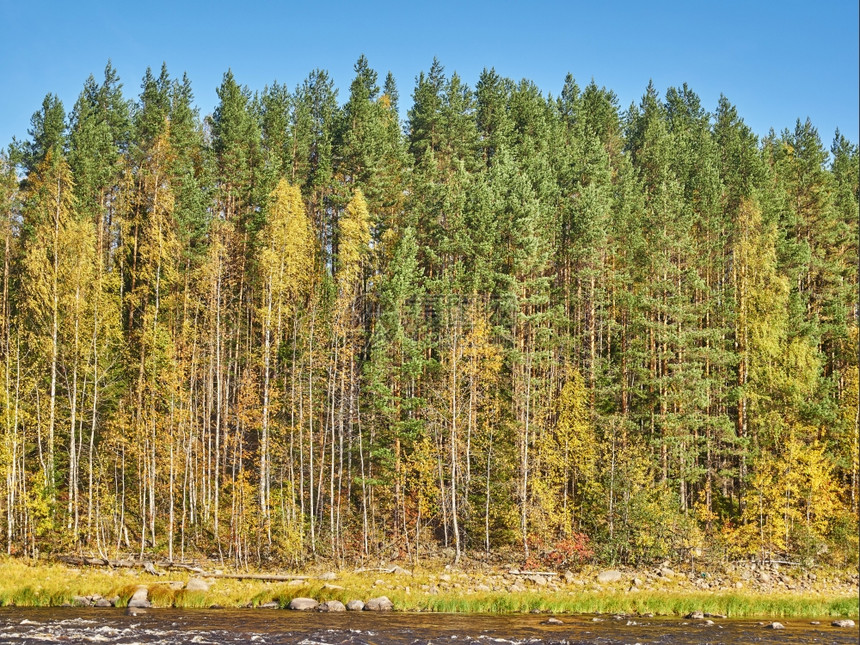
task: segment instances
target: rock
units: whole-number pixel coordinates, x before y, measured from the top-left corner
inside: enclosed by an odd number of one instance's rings
[[[317,608],[318,611],[323,612],[343,612],[347,610],[344,604],[337,600],[329,600],[320,604]]]
[[[305,580],[295,579],[297,580],[291,580],[287,582],[287,586],[293,587],[304,586],[307,584]]]
[[[318,579],[325,581],[329,581],[337,579],[337,574],[333,572],[326,572],[317,577],[319,578]]]
[[[445,582],[451,582],[452,578],[452,576],[448,574],[444,574],[439,576],[439,579]]]
[[[685,616],[685,619],[692,620],[700,620],[705,618],[705,614],[700,611],[693,611]]]
[[[565,624],[559,619],[555,617],[549,617],[549,618],[541,623],[541,624],[550,625],[561,625]]]
[[[770,575],[763,571],[759,573],[759,577],[760,581],[766,583],[770,581],[771,579]]]
[[[321,587],[325,590],[344,590],[344,587],[328,583]]]
[[[128,603],[128,608],[148,608],[152,606],[148,599],[148,588],[145,586],[138,586]]]
[[[541,586],[547,586],[547,581],[545,576],[536,575],[534,576],[530,576],[528,579],[535,583],[536,585]]]
[[[777,630],[781,630],[785,628],[783,624],[779,622],[773,622],[765,625],[765,628]]]
[[[743,588],[743,584],[741,581],[737,581],[734,585],[735,588],[737,589],[741,589]]]
[[[208,592],[211,585],[200,577],[193,577],[185,584],[185,590],[192,592]]]
[[[374,586],[380,586],[385,585],[385,581],[381,579],[377,579],[374,583]]]
[[[810,621],[809,625],[819,625],[821,624],[820,621]]]
[[[605,584],[606,583],[611,583],[619,581],[622,579],[623,575],[620,571],[614,570],[607,570],[601,572],[597,577],[598,582]]]
[[[210,605],[209,609],[214,610],[224,609],[225,608],[221,605],[217,604],[212,604],[214,605]]]
[[[99,598],[94,604],[95,607],[111,607],[113,606],[110,600],[109,600],[105,598]]]
[[[489,592],[492,590],[491,589],[488,585],[484,584],[480,584],[475,586],[474,590],[480,592]]]
[[[72,606],[77,607],[87,607],[92,606],[92,602],[88,597],[80,596],[73,596],[72,601]]]
[[[518,582],[517,582],[510,586],[510,592],[519,593],[525,592],[526,591],[526,587],[520,583]]]
[[[268,601],[268,602],[260,604],[258,607],[262,609],[278,609],[280,606],[278,602],[276,601]]]
[[[855,626],[855,621],[848,619],[844,619],[840,620],[832,621],[831,626],[835,627],[844,628],[850,628]]]
[[[714,621],[710,620],[704,620],[704,621],[702,624],[702,625],[707,626],[712,626],[715,624]]]
[[[399,566],[395,566],[392,572],[393,574],[398,575],[406,575],[410,576],[412,575],[412,571]]]
[[[668,578],[670,579],[674,577],[675,576],[675,572],[671,569],[667,567],[662,567],[659,571],[660,575],[664,577],[664,578]]]
[[[357,599],[349,600],[345,607],[349,611],[362,611],[365,605],[363,601]]]
[[[641,587],[643,585],[643,581],[639,578],[638,577],[634,577],[633,581],[633,585],[637,587]]]
[[[305,598],[301,597],[292,599],[289,605],[289,609],[293,610],[304,611],[314,610],[318,607],[319,603],[315,600],[311,598]]]
[[[565,582],[569,584],[573,582],[575,578],[575,575],[570,570],[566,570],[564,574],[564,576]]]
[[[371,611],[389,611],[393,609],[393,603],[385,595],[368,600],[364,607],[364,610]]]

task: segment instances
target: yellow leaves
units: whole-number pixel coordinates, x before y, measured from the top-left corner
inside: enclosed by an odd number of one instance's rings
[[[558,442],[565,447],[565,452],[569,455],[567,459],[573,470],[575,478],[588,478],[592,473],[596,456],[596,439],[590,419],[590,411],[588,407],[588,394],[582,374],[575,368],[568,368],[566,381],[562,387],[558,400],[558,417],[557,428]]]
[[[596,455],[596,439],[590,418],[587,389],[583,378],[578,369],[568,368],[565,373],[565,380],[556,400],[556,422],[554,427],[547,427],[538,433],[535,445],[540,474],[531,481],[533,498],[540,512],[539,523],[531,525],[537,528],[543,521],[544,529],[570,535],[577,510],[585,496],[587,485],[593,474]]]
[[[765,452],[754,462],[750,485],[746,492],[744,518],[748,528],[735,537],[750,554],[770,555],[798,549],[797,540],[824,542],[836,512],[840,507],[838,500],[838,485],[833,475],[833,467],[826,455],[825,446],[817,441],[805,442],[802,438],[814,436],[814,428],[794,426],[783,440],[781,453]]]
[[[357,189],[354,194],[339,222],[338,253],[338,266],[336,275],[339,291],[342,296],[352,291],[360,274],[363,258],[367,255],[370,238],[370,216],[366,201],[361,190]]]
[[[286,298],[294,299],[307,290],[312,282],[314,246],[310,225],[299,188],[288,183],[285,179],[281,179],[271,196],[267,222],[260,235],[261,249],[258,261],[265,287],[274,301],[279,302]]]
[[[491,336],[491,328],[485,316],[479,316],[473,311],[471,317],[473,321],[472,327],[466,335],[462,355],[467,363],[466,376],[478,382],[494,383],[502,367],[502,357],[501,352],[497,346],[493,344]]]
[[[806,336],[792,336],[790,328],[790,288],[788,277],[778,271],[776,224],[764,222],[758,203],[752,199],[743,199],[739,208],[734,253],[736,260],[734,269],[737,315],[736,336],[743,366],[747,368],[747,380],[743,395],[749,404],[751,426],[756,434],[778,440],[778,431],[788,411],[795,411],[813,394],[820,366],[815,347]],[[789,425],[797,419],[787,419]]]
[[[436,460],[434,446],[428,436],[424,435],[415,443],[413,452],[407,457],[405,470],[408,488],[414,493],[417,499],[418,512],[425,518],[430,518],[438,512],[439,490],[435,474]]]

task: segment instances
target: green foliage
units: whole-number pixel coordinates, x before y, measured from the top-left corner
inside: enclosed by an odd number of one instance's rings
[[[399,91],[390,73],[383,82],[362,55],[342,104],[328,72],[315,70],[292,90],[277,82],[256,93],[225,73],[213,115],[201,120],[189,80],[146,70],[137,99],[128,101],[113,66],[86,82],[69,116],[52,94],[33,117],[30,140],[0,160],[0,511],[5,549],[22,555],[62,549],[187,557],[214,553],[242,568],[270,559],[297,567],[310,559],[422,558],[429,552],[512,551],[552,567],[589,560],[642,564],[704,551],[704,557],[796,558],[806,563],[856,563],[860,469],[857,354],[858,148],[838,133],[828,153],[810,121],[759,140],[724,96],[711,114],[686,84],[660,95],[652,83],[623,115],[612,90],[566,78],[559,98],[546,97],[534,83],[483,70],[473,87],[436,61],[417,77],[405,125],[398,115]],[[500,610],[546,605],[542,599],[486,597],[480,606]],[[197,596],[164,595],[163,602],[189,606],[204,602]]]

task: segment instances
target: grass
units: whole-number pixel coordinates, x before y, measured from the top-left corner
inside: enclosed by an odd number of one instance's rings
[[[859,614],[857,598],[825,598],[791,595],[709,594],[701,593],[641,592],[635,595],[615,592],[596,593],[586,592],[570,596],[564,593],[546,594],[524,592],[511,594],[493,593],[466,597],[444,594],[411,599],[393,598],[395,606],[407,609],[460,613],[526,613],[534,610],[557,614],[651,614],[669,616],[682,616],[696,610],[708,613],[725,615],[731,618],[769,617],[777,618],[855,617]]]
[[[99,568],[71,568],[57,564],[38,563],[32,566],[21,560],[0,557],[0,606],[48,607],[71,603],[74,596],[84,596],[98,593],[107,598],[118,597],[117,606],[126,606],[139,584],[148,586],[150,600],[155,607],[205,608],[215,605],[234,608],[259,606],[272,600],[285,608],[294,597],[311,597],[320,601],[335,599],[345,603],[354,598],[366,600],[374,596],[387,595],[399,611],[508,614],[537,611],[564,614],[614,613],[682,616],[694,610],[736,618],[795,618],[858,617],[860,606],[857,596],[830,596],[801,592],[767,594],[748,591],[705,592],[688,590],[643,590],[631,593],[616,589],[598,590],[564,588],[554,591],[544,588],[511,593],[500,591],[474,592],[456,585],[434,588],[440,572],[418,572],[412,577],[381,574],[343,572],[330,584],[311,579],[301,584],[269,583],[257,580],[216,579],[209,592],[187,591],[178,587],[191,576],[186,573],[169,572],[164,578],[155,578],[138,570],[111,570]]]

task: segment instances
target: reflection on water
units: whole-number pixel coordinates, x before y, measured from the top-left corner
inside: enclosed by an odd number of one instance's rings
[[[768,630],[756,621],[720,620],[710,626],[693,621],[622,617],[562,616],[563,625],[544,625],[547,616],[466,616],[450,614],[364,613],[332,614],[305,613],[277,610],[189,610],[155,609],[132,617],[117,609],[44,609],[4,608],[0,611],[0,643],[28,643],[250,643],[310,645],[460,645],[623,644],[780,643],[858,643],[858,629],[830,628],[830,620],[823,619],[817,627],[806,621],[783,620],[786,630]]]

